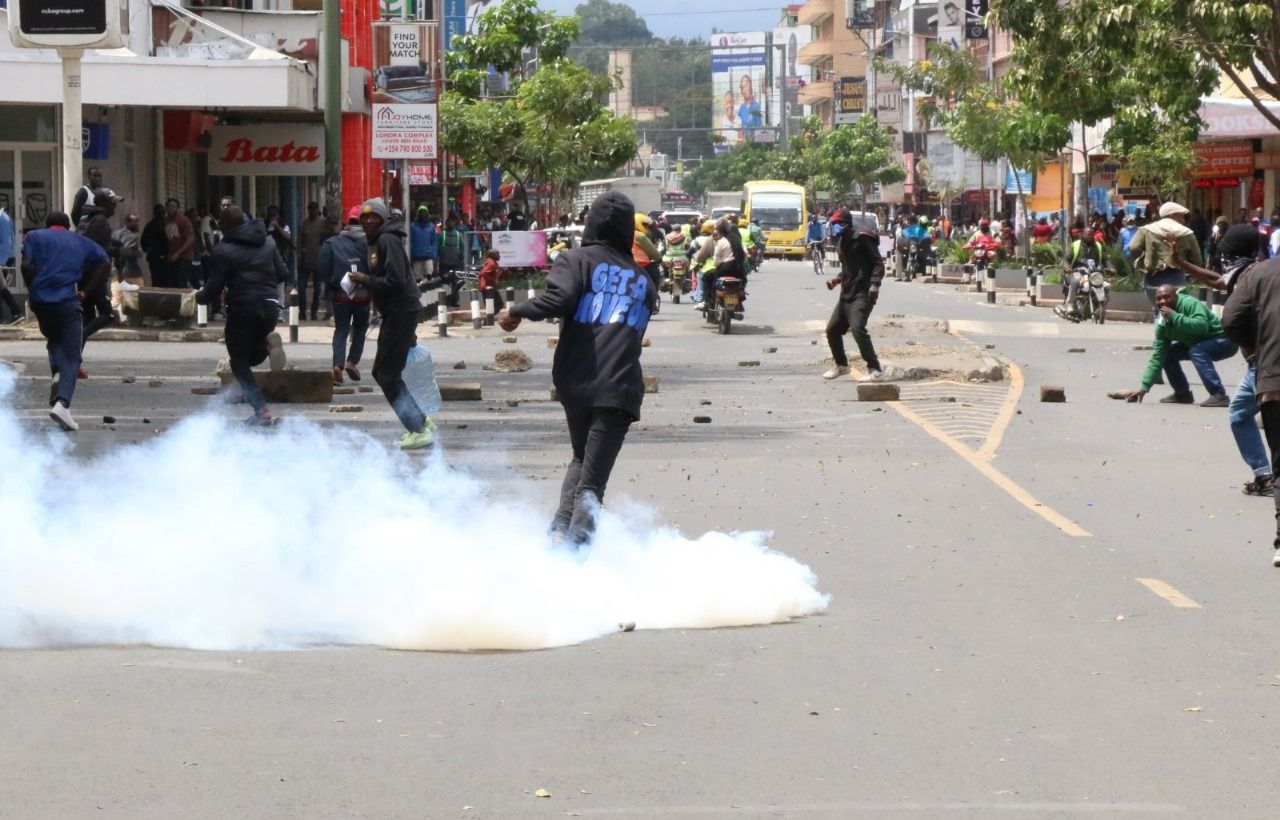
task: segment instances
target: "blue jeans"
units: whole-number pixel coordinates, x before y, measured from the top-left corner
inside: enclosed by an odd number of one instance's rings
[[[1268,456],[1256,420],[1260,408],[1256,398],[1256,366],[1250,363],[1230,403],[1228,410],[1231,428],[1241,457],[1254,472],[1255,476],[1271,475],[1271,469]]]
[[[60,400],[69,408],[72,400],[81,363],[84,327],[82,306],[78,297],[55,303],[32,303],[31,307],[37,318],[40,331],[47,341],[48,358],[52,375],[59,378],[54,400]]]
[[[1189,359],[1196,369],[1206,390],[1212,395],[1225,394],[1225,389],[1216,371],[1214,362],[1233,357],[1238,351],[1238,347],[1223,336],[1202,341],[1189,347],[1181,342],[1171,342],[1164,363],[1164,371],[1168,384],[1176,394],[1184,395],[1190,392],[1190,387],[1180,363]]]
[[[333,367],[343,367],[346,361],[357,365],[361,359],[370,317],[370,303],[353,303],[334,301],[333,312],[335,327],[332,343],[333,357]],[[347,344],[349,336],[351,341],[349,354],[347,350]]]

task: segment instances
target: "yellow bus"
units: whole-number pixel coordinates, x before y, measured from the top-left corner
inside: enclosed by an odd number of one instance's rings
[[[784,181],[770,180],[746,182],[742,195],[742,213],[748,220],[757,220],[766,238],[765,255],[803,258],[805,251],[805,237],[807,220],[806,193],[803,186]]]

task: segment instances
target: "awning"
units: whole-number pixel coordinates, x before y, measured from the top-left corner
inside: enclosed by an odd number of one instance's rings
[[[1200,115],[1206,122],[1206,128],[1200,132],[1200,139],[1221,139],[1258,138],[1272,136],[1280,136],[1280,131],[1258,111],[1252,103],[1245,99],[1218,97],[1209,97],[1202,100]],[[1272,113],[1280,115],[1280,103],[1268,101],[1264,103]]]
[[[87,51],[82,60],[82,98],[84,105],[135,106],[192,109],[225,108],[317,112],[317,80],[308,64],[250,43],[250,48],[231,58],[211,56],[155,57],[140,55],[127,49]],[[0,74],[4,79],[0,95],[6,103],[61,104],[61,63],[54,50],[14,48],[7,35],[7,10],[0,11]],[[158,2],[152,5],[165,8],[169,5]]]

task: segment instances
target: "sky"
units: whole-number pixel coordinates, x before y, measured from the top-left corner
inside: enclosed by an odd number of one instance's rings
[[[785,3],[779,2],[772,4],[766,0],[747,0],[735,3],[731,0],[709,0],[693,5],[686,0],[630,0],[624,4],[634,8],[653,34],[663,38],[674,36],[707,38],[713,26],[723,31],[752,31],[771,30],[778,24]],[[562,14],[572,14],[582,0],[541,0],[539,5]]]

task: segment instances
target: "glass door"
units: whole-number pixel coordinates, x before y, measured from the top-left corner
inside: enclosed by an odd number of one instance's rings
[[[22,238],[26,231],[44,227],[45,218],[57,205],[54,175],[57,168],[52,147],[31,147],[0,143],[0,204],[12,219],[16,233],[15,242],[15,266],[20,266]],[[9,286],[22,291],[21,276],[10,276]]]

